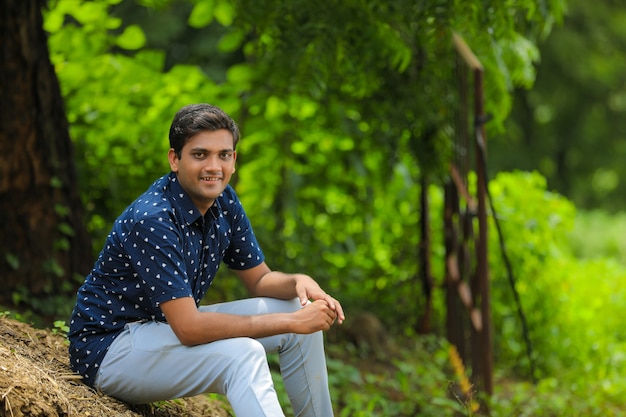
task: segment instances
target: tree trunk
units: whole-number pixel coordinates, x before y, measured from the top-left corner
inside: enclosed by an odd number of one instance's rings
[[[2,279],[0,290],[0,305],[26,308],[51,316],[63,314],[71,306],[63,296],[71,296],[79,283],[75,274],[85,275],[92,262],[91,248],[84,224],[82,203],[79,195],[71,142],[58,80],[50,60],[41,9],[45,5],[45,1],[23,0],[3,0],[0,15],[0,125],[0,272]]]

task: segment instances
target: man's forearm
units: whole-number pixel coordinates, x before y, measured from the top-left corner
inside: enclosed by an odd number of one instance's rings
[[[293,329],[293,318],[290,314],[284,313],[274,313],[263,315],[244,316],[218,313],[212,312],[198,312],[194,325],[185,326],[189,333],[176,334],[180,341],[186,345],[195,345],[225,339],[237,337],[243,337],[260,338],[278,334],[291,332]]]
[[[291,299],[297,297],[296,286],[297,278],[295,274],[288,274],[278,271],[272,271],[263,275],[256,283],[253,289],[251,289],[251,295],[259,297],[270,297],[282,299]]]

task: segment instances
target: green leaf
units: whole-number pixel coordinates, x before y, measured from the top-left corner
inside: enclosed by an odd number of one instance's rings
[[[232,2],[228,0],[222,0],[217,3],[215,10],[215,18],[224,26],[231,26],[234,19],[235,11]]]
[[[10,267],[14,270],[16,270],[19,268],[20,264],[19,258],[16,255],[12,253],[5,253],[5,258]]]
[[[129,25],[125,29],[121,35],[116,38],[116,44],[120,47],[127,50],[136,50],[142,48],[146,42],[146,38],[144,33],[142,29],[137,25]]]
[[[61,188],[63,185],[61,179],[55,176],[56,177],[52,177],[50,181],[50,185],[54,188]]]
[[[54,274],[57,277],[61,277],[63,276],[65,272],[62,266],[54,259],[50,259],[46,261],[45,261],[42,266],[44,271],[50,273]]]
[[[188,19],[188,23],[190,27],[197,28],[201,28],[207,26],[212,22],[214,15],[215,4],[214,0],[204,0],[196,4],[193,9]]]
[[[59,224],[58,228],[60,232],[68,236],[74,236],[75,232],[72,226],[67,223],[63,222]]]
[[[227,72],[227,77],[228,81],[234,84],[239,84],[243,83],[245,84],[249,84],[253,77],[253,71],[249,65],[245,64],[238,64],[230,67]]]
[[[241,46],[245,38],[245,33],[240,30],[232,31],[226,34],[221,38],[219,42],[218,47],[221,52],[230,52],[234,51]]]
[[[69,207],[63,204],[56,204],[54,208],[55,208],[55,210],[56,214],[62,217],[68,216],[70,214],[70,210]]]
[[[59,7],[57,7],[43,13],[45,14],[44,29],[48,32],[55,32],[59,30],[63,26],[65,15],[65,11]]]

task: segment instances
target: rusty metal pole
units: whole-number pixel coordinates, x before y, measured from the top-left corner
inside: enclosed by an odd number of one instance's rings
[[[485,156],[483,152],[477,151],[476,156],[478,219],[478,240],[476,245],[477,265],[477,275],[480,287],[480,295],[481,301],[480,308],[483,326],[481,334],[482,344],[481,354],[482,358],[484,390],[490,397],[493,393],[493,341],[491,313],[490,284],[488,262],[488,244],[486,175],[485,168],[486,164],[483,159]],[[482,69],[474,70],[475,88],[475,119],[476,138],[483,141],[482,145],[476,144],[486,150],[484,121],[485,119],[483,105],[483,73]]]
[[[458,52],[474,75],[474,119],[475,139],[483,143],[476,143],[476,147],[481,146],[485,152],[476,151],[477,197],[478,239],[475,246],[476,252],[476,276],[478,283],[478,291],[480,295],[480,307],[482,327],[478,333],[480,341],[480,352],[473,357],[480,357],[480,363],[472,365],[478,368],[483,380],[483,389],[490,397],[493,393],[493,336],[491,316],[490,284],[488,264],[487,199],[485,163],[484,159],[486,150],[484,123],[486,119],[484,114],[483,83],[484,68],[478,59],[460,36],[453,34],[453,39]]]

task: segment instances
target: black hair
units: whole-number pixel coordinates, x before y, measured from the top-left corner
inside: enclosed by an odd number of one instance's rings
[[[208,104],[203,103],[188,105],[180,109],[175,115],[170,128],[169,137],[170,146],[175,152],[180,159],[182,149],[192,136],[203,131],[214,131],[224,129],[230,131],[233,137],[233,149],[235,149],[240,137],[239,129],[233,119],[221,109],[215,106]]]

